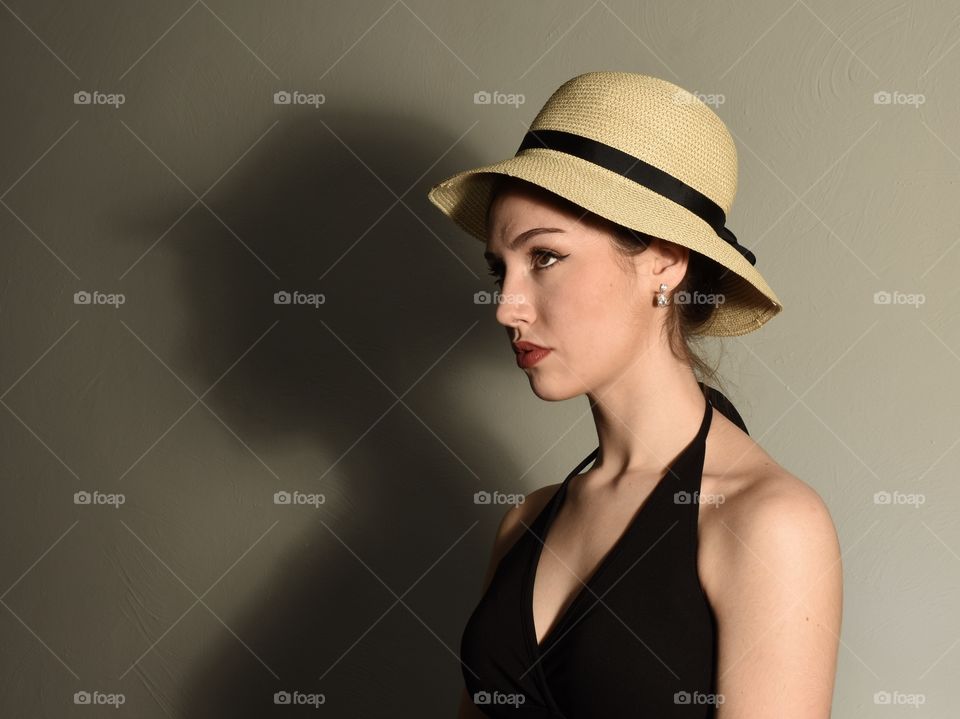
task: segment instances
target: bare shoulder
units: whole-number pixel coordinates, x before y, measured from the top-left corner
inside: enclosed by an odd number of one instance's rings
[[[732,541],[741,546],[766,543],[786,550],[794,542],[805,547],[807,552],[816,551],[833,554],[838,545],[837,534],[829,509],[820,495],[811,485],[774,463],[766,465],[745,477],[731,501],[726,503],[723,523]],[[742,556],[742,552],[727,552],[725,561],[735,561]]]
[[[494,540],[494,544],[486,574],[483,582],[484,591],[489,584],[501,559],[510,549],[535,520],[559,488],[561,483],[554,483],[540,488],[526,495],[523,502],[510,507],[504,514],[501,520]]]
[[[701,489],[718,493],[714,506],[700,506],[700,578],[717,618],[719,630],[718,690],[727,700],[718,716],[783,716],[782,707],[793,707],[791,716],[828,716],[834,681],[842,611],[842,577],[841,554],[836,529],[828,507],[812,485],[781,467],[753,441],[734,437],[728,444],[718,443],[713,461],[714,475],[705,473]]]
[[[735,560],[740,553],[731,550],[749,540],[764,542],[777,537],[782,541],[801,540],[809,547],[829,552],[838,545],[836,530],[827,505],[811,484],[794,475],[779,464],[751,438],[722,417],[715,436],[712,430],[708,439],[716,440],[713,450],[708,446],[708,460],[705,464],[701,493],[707,495],[706,501],[716,500],[714,505],[701,511],[701,529],[710,532],[711,544],[721,549],[712,559],[719,564]]]
[[[526,495],[523,502],[509,508],[503,516],[497,536],[504,534],[506,539],[515,534],[518,536],[525,531],[525,525],[529,526],[536,518],[554,495],[559,488],[561,483],[555,483],[541,487]]]
[[[811,551],[823,551],[831,554],[838,545],[837,533],[828,506],[813,486],[767,458],[767,460],[730,474],[728,491],[724,491],[724,479],[713,483],[719,502],[717,512],[710,512],[723,528],[712,527],[714,534],[727,534],[726,539],[717,541],[729,549],[754,542],[767,543],[776,540],[778,547],[793,541],[804,544]],[[720,563],[736,560],[742,552],[728,551],[716,558]]]

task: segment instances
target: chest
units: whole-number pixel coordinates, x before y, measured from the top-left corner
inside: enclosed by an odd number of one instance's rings
[[[536,569],[532,597],[532,608],[537,642],[541,641],[555,626],[578,594],[589,591],[590,581],[638,523],[644,521],[644,513],[654,511],[672,496],[664,493],[669,487],[650,487],[629,492],[629,497],[615,495],[583,501],[566,502],[556,516],[542,548]],[[718,483],[705,476],[701,484],[701,501],[688,508],[697,514],[697,569],[700,581],[708,597],[719,588],[722,579],[717,554],[723,544],[720,535],[724,530],[721,520],[728,510],[725,496],[718,491]],[[648,506],[652,499],[656,504]]]

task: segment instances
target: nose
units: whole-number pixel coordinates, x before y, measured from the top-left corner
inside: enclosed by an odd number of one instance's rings
[[[496,313],[496,320],[509,329],[521,323],[531,324],[535,318],[535,313],[533,309],[532,298],[528,296],[522,285],[521,278],[517,277],[516,281],[511,281],[510,277],[505,277],[499,295]]]

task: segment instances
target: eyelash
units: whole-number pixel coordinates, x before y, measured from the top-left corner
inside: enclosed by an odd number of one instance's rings
[[[543,248],[535,248],[530,251],[531,258],[535,261],[543,257],[548,257],[556,259],[558,261],[542,267],[534,265],[534,268],[541,271],[548,270],[570,255],[560,255],[550,250]],[[503,283],[502,268],[502,263],[491,267],[489,273],[493,277],[497,278],[495,284],[501,287]]]

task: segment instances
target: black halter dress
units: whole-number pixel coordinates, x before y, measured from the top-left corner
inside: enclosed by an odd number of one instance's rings
[[[715,388],[705,387],[705,411],[698,432],[648,496],[623,533],[538,644],[533,619],[532,591],[538,561],[550,526],[564,500],[569,482],[597,457],[597,447],[566,478],[536,519],[502,558],[487,589],[466,624],[460,644],[461,666],[467,688],[475,705],[488,716],[507,719],[578,719],[590,717],[644,719],[706,719],[715,715],[716,622],[697,573],[698,502],[707,435],[715,407],[746,431],[744,423],[731,403]]]

